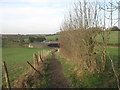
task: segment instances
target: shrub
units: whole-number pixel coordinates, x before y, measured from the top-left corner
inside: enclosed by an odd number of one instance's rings
[[[61,27],[60,40],[61,54],[65,56],[64,57],[71,61],[77,61],[80,65],[81,72],[82,71],[87,70],[90,72],[103,71],[105,67],[106,57],[106,47],[108,39],[109,34],[106,38],[104,31],[105,29],[100,27],[99,24],[99,17],[96,16],[99,15],[99,14],[97,10],[99,9],[99,5],[96,4],[98,3],[93,4],[91,4],[83,0],[83,2],[81,1],[77,2],[79,3],[74,5],[76,6],[69,12],[69,16],[66,18],[65,19]],[[101,38],[102,38],[103,42],[101,45],[96,42],[95,40],[98,34],[100,34]],[[97,50],[99,54],[100,52],[101,54],[101,59],[97,59]],[[90,8],[91,6],[92,5],[92,8]],[[93,12],[95,13],[92,13]]]
[[[111,29],[110,27],[111,31],[120,31],[120,30],[117,26],[113,26]]]
[[[47,39],[43,36],[39,36],[41,37],[29,37],[29,42],[41,42]]]

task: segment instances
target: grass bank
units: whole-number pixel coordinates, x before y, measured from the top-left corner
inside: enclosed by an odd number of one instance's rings
[[[69,60],[69,62],[63,58],[60,57],[58,53],[57,54],[57,58],[60,62],[61,61],[62,64],[64,69],[65,76],[68,78],[71,85],[71,87],[76,88],[116,88],[117,86],[116,79],[112,70],[110,61],[108,60],[107,59],[106,70],[104,72],[91,74],[85,74],[84,76],[80,75],[80,74],[79,70],[76,69],[79,69],[79,65],[75,62],[70,62]],[[118,61],[120,57],[118,54],[118,48],[108,48],[107,50],[113,58],[114,64],[116,66],[117,66],[118,62]],[[116,68],[118,74],[120,74],[119,71],[120,71],[120,67],[117,67]]]

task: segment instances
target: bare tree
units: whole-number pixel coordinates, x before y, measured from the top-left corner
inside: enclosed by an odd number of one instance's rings
[[[61,37],[61,52],[69,58],[73,60],[74,61],[79,61],[80,64],[82,68],[86,68],[87,69],[91,72],[96,71],[98,67],[97,66],[96,58],[95,57],[94,53],[95,43],[95,39],[97,35],[101,30],[101,28],[98,28],[98,12],[99,6],[96,1],[94,4],[89,3],[91,2],[86,2],[86,0],[81,1],[83,2],[80,1],[74,5],[73,10],[70,11],[69,14],[68,18],[65,18],[65,20],[63,24],[62,25],[61,30],[62,28]]]

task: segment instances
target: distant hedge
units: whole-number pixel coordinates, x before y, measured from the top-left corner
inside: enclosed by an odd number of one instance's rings
[[[41,37],[29,37],[29,42],[41,42],[47,39],[43,36],[39,36]]]
[[[117,26],[113,26],[111,29],[111,31],[120,31],[120,30]]]

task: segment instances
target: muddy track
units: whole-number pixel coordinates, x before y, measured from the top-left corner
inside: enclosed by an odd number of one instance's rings
[[[51,64],[50,69],[52,74],[51,77],[52,80],[50,81],[52,81],[51,84],[53,88],[69,88],[69,84],[67,79],[64,75],[62,65],[60,62],[60,61],[57,60],[55,54],[53,53],[51,58],[50,61],[51,59]]]

